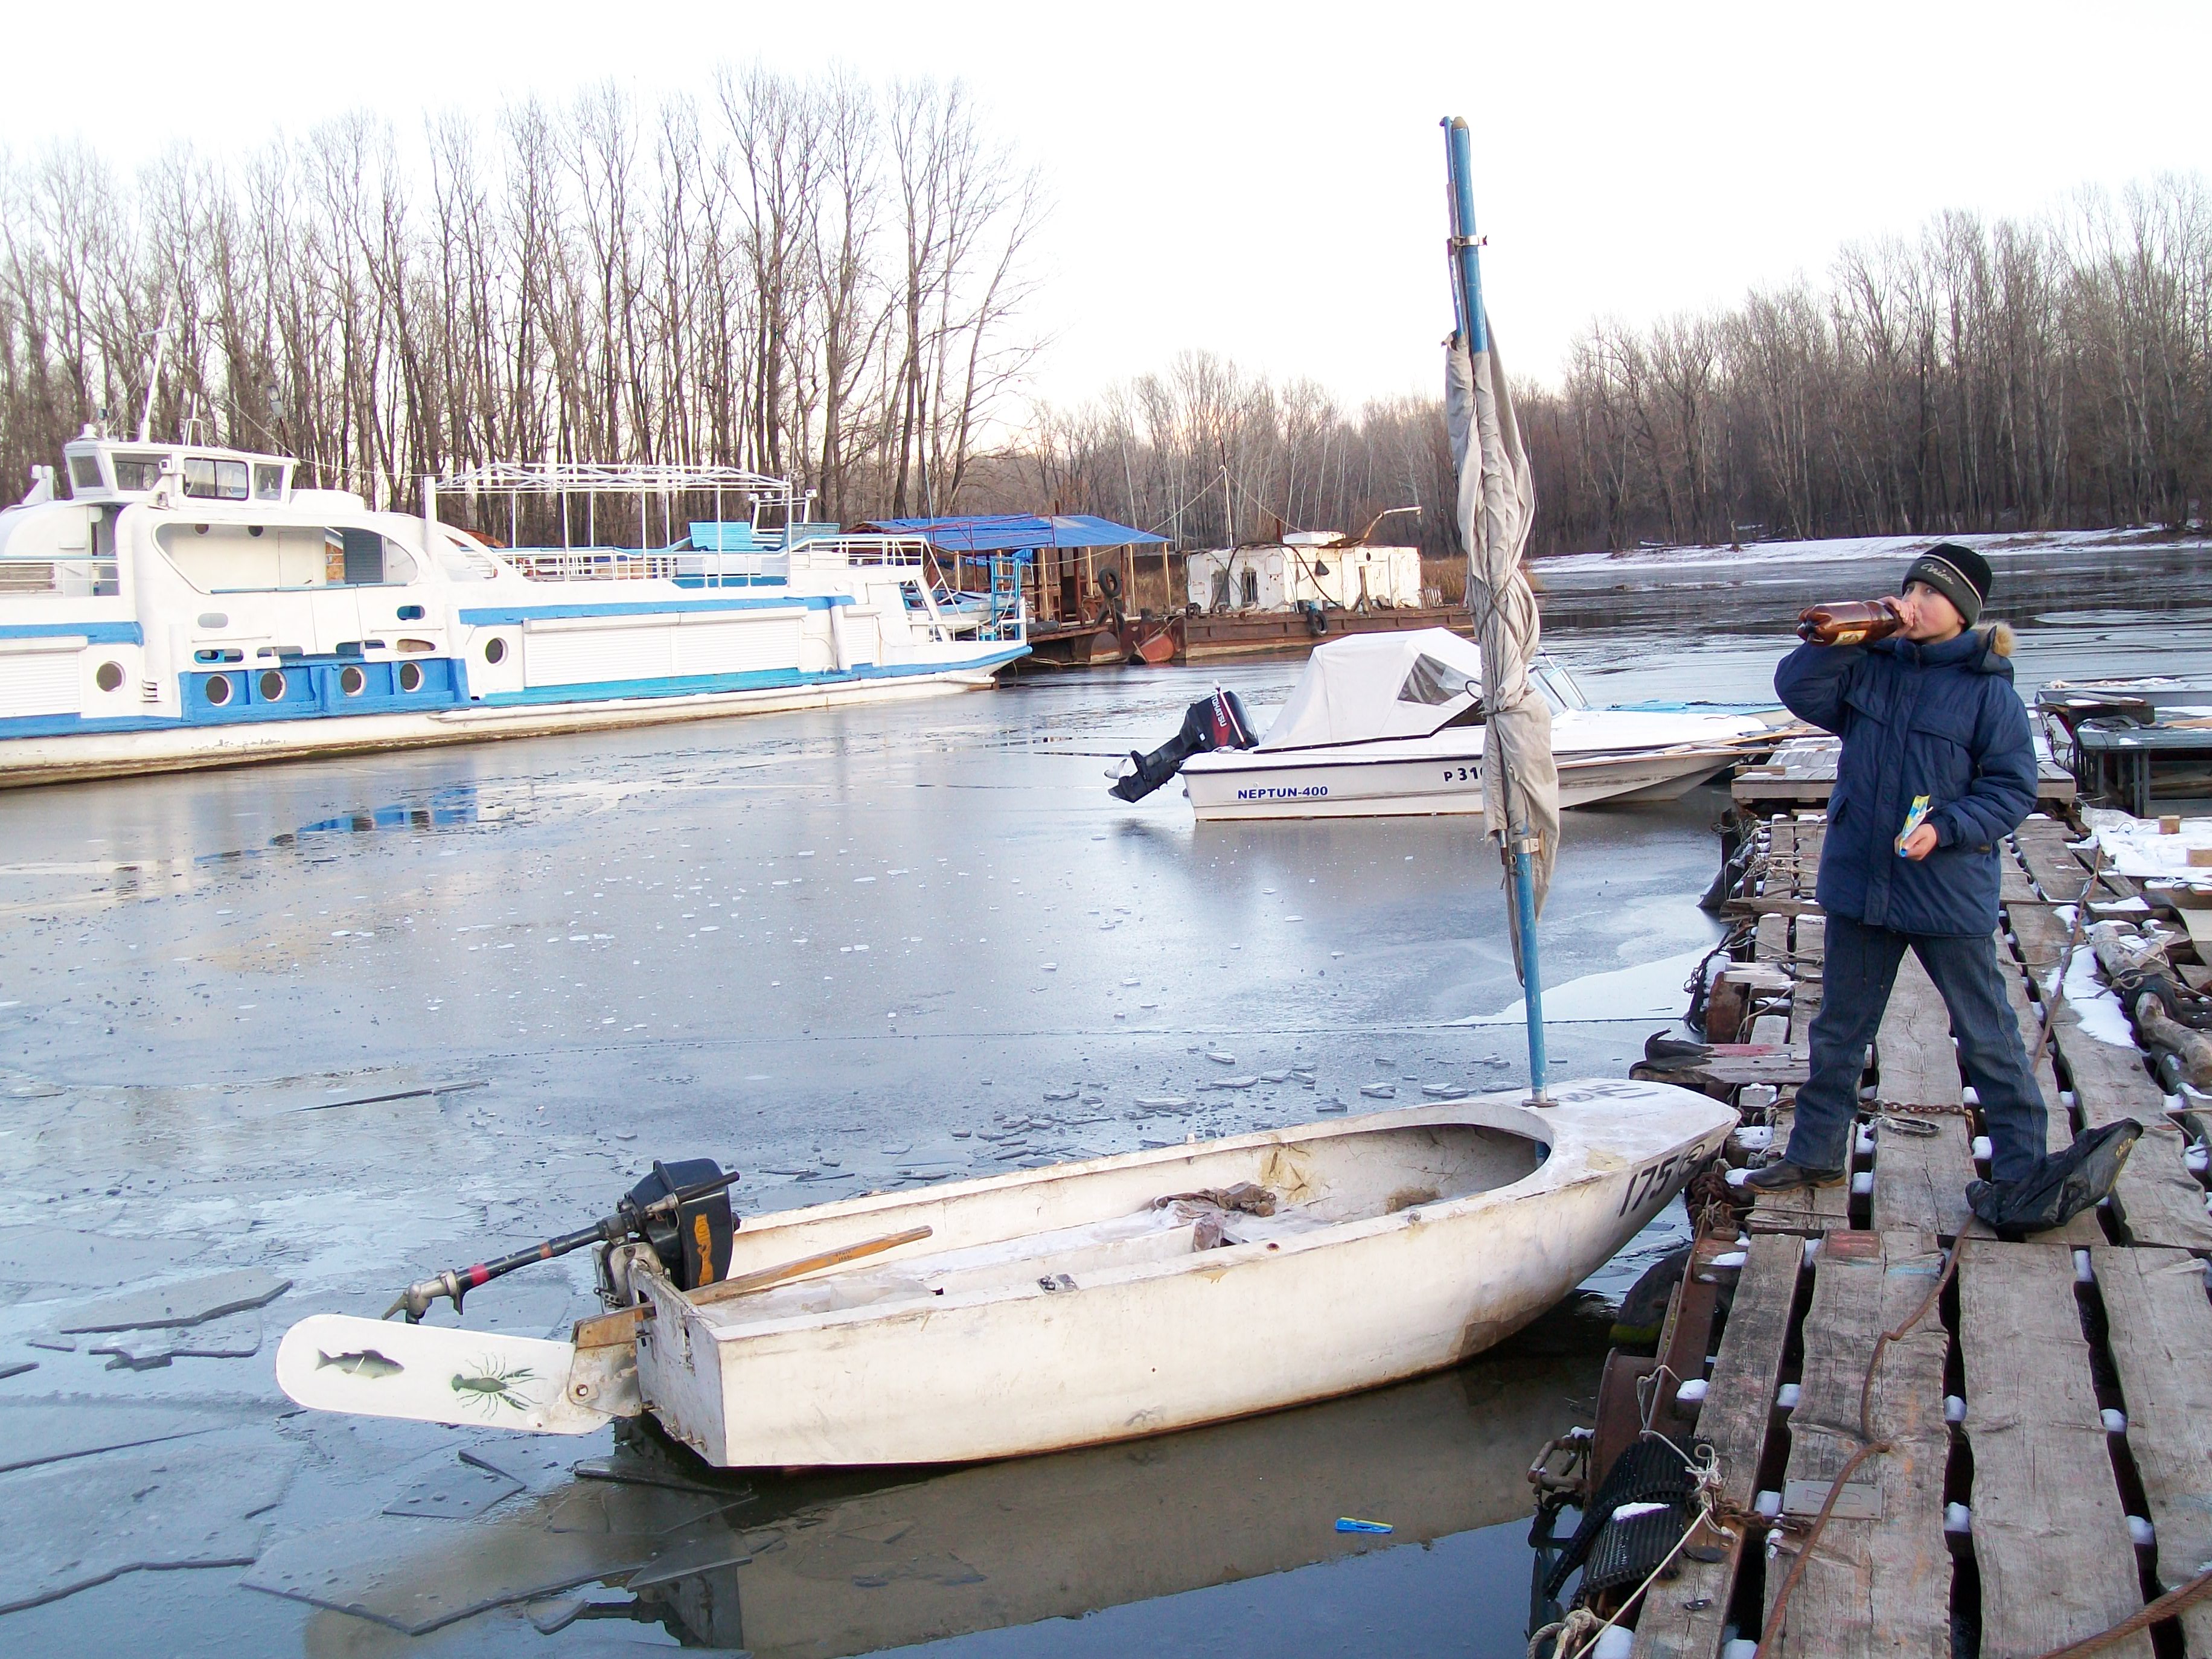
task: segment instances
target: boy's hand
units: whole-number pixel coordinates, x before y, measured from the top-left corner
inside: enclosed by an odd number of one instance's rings
[[[1914,861],[1923,860],[1937,848],[1937,830],[1933,824],[1923,823],[1904,841],[1899,849],[1900,855]]]

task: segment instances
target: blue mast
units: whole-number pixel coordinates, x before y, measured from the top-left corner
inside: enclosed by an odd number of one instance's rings
[[[1482,301],[1472,186],[1471,136],[1464,118],[1454,117],[1445,122],[1451,232],[1449,249],[1455,307],[1460,333],[1471,355],[1488,350],[1486,315]],[[1534,841],[1525,820],[1513,823],[1509,833],[1526,1013],[1532,1103],[1547,1104],[1547,1066],[1533,865]]]

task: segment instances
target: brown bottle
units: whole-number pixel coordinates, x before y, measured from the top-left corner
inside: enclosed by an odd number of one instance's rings
[[[1802,640],[1826,646],[1863,644],[1887,637],[1901,629],[1902,620],[1883,603],[1876,602],[1843,602],[1815,605],[1801,612],[1796,630]]]

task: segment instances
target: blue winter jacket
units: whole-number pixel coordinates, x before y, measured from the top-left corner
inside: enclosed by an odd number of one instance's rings
[[[1801,646],[1781,661],[1775,675],[1776,691],[1793,714],[1842,737],[1842,750],[1820,863],[1817,896],[1824,910],[1907,934],[1987,936],[1998,922],[1999,866],[1996,845],[2028,814],[2036,801],[2037,767],[2027,713],[2013,685],[2010,629],[1999,623],[1929,647],[1893,638],[1863,647]],[[1899,855],[1894,846],[1915,796],[1928,794],[1938,848],[1918,863]]]

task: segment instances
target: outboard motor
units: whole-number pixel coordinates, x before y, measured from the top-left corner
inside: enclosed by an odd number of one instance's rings
[[[1129,803],[1141,799],[1170,781],[1192,755],[1226,749],[1249,749],[1257,743],[1240,701],[1235,693],[1217,688],[1211,696],[1189,706],[1180,730],[1173,738],[1149,754],[1131,753],[1109,793]]]

